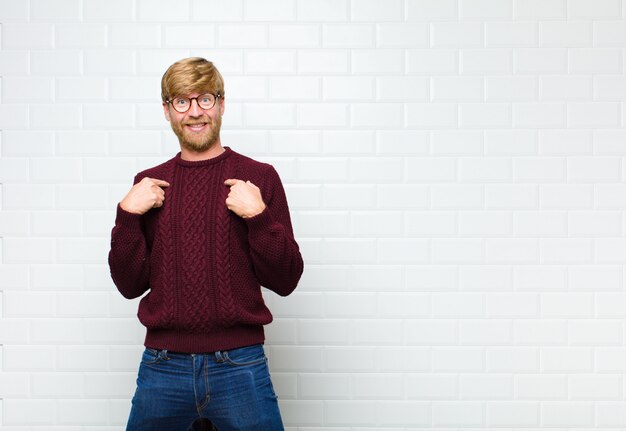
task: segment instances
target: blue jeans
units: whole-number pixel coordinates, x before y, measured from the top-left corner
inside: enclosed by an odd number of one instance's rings
[[[284,431],[275,393],[271,381],[266,359],[262,344],[207,354],[190,354],[174,353],[163,350],[146,349],[143,354],[138,374],[136,391],[132,401],[132,407],[126,431],[189,431],[193,422],[199,418],[208,418],[219,431]]]

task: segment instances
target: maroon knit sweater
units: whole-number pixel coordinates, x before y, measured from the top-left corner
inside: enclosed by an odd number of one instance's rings
[[[264,303],[261,293],[261,285],[285,297],[295,289],[303,270],[303,261],[293,234],[285,193],[278,175],[272,166],[252,160],[225,147],[225,152],[214,158],[201,161],[185,161],[178,155],[163,164],[139,173],[135,178],[135,184],[145,177],[165,180],[171,184],[165,190],[165,204],[142,215],[131,214],[118,207],[109,256],[111,275],[119,291],[127,298],[135,298],[150,290],[139,302],[138,318],[147,329],[145,345],[152,348],[191,353],[214,352],[260,343],[264,341],[263,325],[272,322],[272,315]],[[260,188],[267,209],[255,217],[244,219],[228,210],[225,203],[230,188],[222,183],[229,178],[249,180]]]

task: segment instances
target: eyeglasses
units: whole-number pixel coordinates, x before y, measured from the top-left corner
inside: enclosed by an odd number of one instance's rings
[[[182,97],[176,97],[171,100],[167,100],[166,103],[171,104],[176,111],[180,113],[185,113],[190,109],[192,100],[196,100],[200,108],[207,110],[211,109],[215,104],[218,98],[222,96],[219,94],[215,95],[210,93],[206,93],[201,95],[194,98]]]

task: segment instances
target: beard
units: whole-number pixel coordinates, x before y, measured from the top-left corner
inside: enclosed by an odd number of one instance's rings
[[[218,140],[221,127],[221,115],[212,120],[207,116],[194,119],[189,119],[183,122],[170,121],[171,128],[179,140],[181,147],[194,152],[203,152],[213,147]],[[196,124],[202,124],[207,123],[207,129],[197,132],[191,130],[186,126]]]

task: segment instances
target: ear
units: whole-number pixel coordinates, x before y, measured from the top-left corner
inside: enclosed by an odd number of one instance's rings
[[[164,112],[165,117],[168,122],[170,121],[170,117],[169,106],[167,103],[163,102],[162,104]]]
[[[220,115],[221,117],[224,113],[225,109],[225,100],[223,96],[219,98],[219,101]]]

